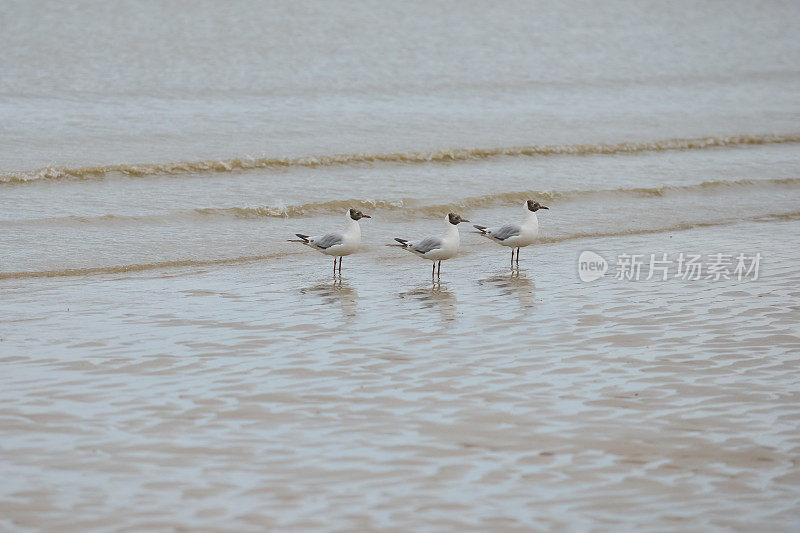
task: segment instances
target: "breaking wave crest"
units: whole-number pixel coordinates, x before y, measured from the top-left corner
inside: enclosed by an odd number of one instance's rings
[[[98,179],[114,173],[135,177],[166,175],[185,175],[209,173],[228,173],[236,171],[264,168],[301,167],[325,167],[346,165],[384,163],[414,164],[461,161],[500,157],[612,154],[680,150],[697,150],[733,146],[796,143],[800,142],[800,132],[791,134],[743,135],[719,137],[679,138],[652,141],[611,143],[539,145],[491,148],[469,148],[420,152],[410,152],[375,154],[350,154],[324,155],[294,158],[282,157],[237,158],[188,162],[137,164],[118,164],[72,168],[60,166],[53,166],[30,171],[0,172],[0,183],[22,183],[41,180],[84,179]]]
[[[670,185],[647,188],[625,188],[590,190],[538,191],[532,190],[498,193],[462,198],[449,203],[425,204],[414,198],[404,198],[393,200],[347,199],[279,206],[204,208],[153,215],[131,216],[110,214],[94,217],[68,217],[48,218],[20,221],[0,221],[0,226],[23,224],[66,225],[101,224],[128,224],[165,223],[176,218],[198,217],[205,218],[217,217],[230,219],[299,218],[340,214],[353,207],[366,212],[378,211],[397,219],[413,219],[422,216],[439,216],[449,211],[465,211],[519,204],[528,199],[534,199],[541,202],[579,201],[600,198],[612,201],[616,198],[638,198],[659,197],[671,194],[693,194],[731,189],[753,190],[776,189],[792,189],[800,186],[800,178],[776,178],[761,180],[723,180],[676,186]]]
[[[628,188],[589,190],[555,191],[537,191],[531,190],[490,194],[464,198],[450,203],[421,205],[414,198],[406,198],[393,201],[385,200],[342,200],[275,207],[238,207],[218,209],[199,209],[195,211],[202,215],[229,216],[244,218],[293,218],[339,214],[352,207],[367,211],[374,210],[402,212],[410,218],[416,218],[421,215],[440,215],[449,211],[460,210],[464,211],[508,205],[521,204],[528,199],[535,199],[541,202],[554,202],[590,199],[596,197],[612,198],[617,197],[659,197],[672,193],[681,194],[732,188],[748,188],[755,189],[800,186],[800,178],[778,178],[765,180],[708,181],[697,184],[678,186],[664,186],[649,188]]]

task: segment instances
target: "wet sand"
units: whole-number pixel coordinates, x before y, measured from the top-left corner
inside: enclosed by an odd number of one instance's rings
[[[794,249],[769,238],[776,232],[797,243],[800,221],[788,220],[639,235],[555,242],[523,250],[520,271],[510,272],[505,251],[470,235],[471,251],[444,264],[441,283],[430,283],[428,263],[390,248],[374,248],[345,260],[343,280],[330,279],[328,260],[305,249],[282,260],[83,277],[3,280],[1,441],[4,473],[0,503],[2,527],[68,530],[117,529],[262,530],[266,527],[300,530],[452,529],[481,531],[551,528],[795,530],[800,518],[799,434],[800,272]],[[765,257],[760,279],[753,281],[620,281],[609,275],[590,284],[577,280],[577,255],[586,248],[604,255],[705,250],[739,251],[745,233]]]
[[[231,2],[27,2],[0,4],[0,410],[0,531],[529,531],[533,530],[800,531],[800,136],[799,3],[614,2],[274,2],[253,7]],[[591,284],[579,280],[578,256],[588,249],[611,261],[621,254],[762,254],[759,279],[617,281],[613,269]],[[441,281],[430,280],[430,264],[386,243],[438,233],[449,210],[487,226],[518,220],[529,197],[551,207],[540,216],[540,243],[522,251],[519,270],[509,268],[509,252],[463,228],[461,254],[443,265]],[[344,259],[342,280],[331,278],[332,260],[287,239],[340,228],[350,206],[374,215],[362,223],[363,252]]]

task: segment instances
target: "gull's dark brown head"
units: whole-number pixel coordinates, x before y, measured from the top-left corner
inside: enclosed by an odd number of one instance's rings
[[[459,215],[452,212],[448,214],[448,219],[450,224],[456,225],[462,222],[469,222],[469,220],[465,219],[464,219]]]
[[[358,210],[357,209],[351,208],[349,211],[349,215],[352,219],[357,221],[361,219],[362,218],[370,218],[372,217],[366,214],[365,214]]]
[[[535,212],[541,209],[549,209],[549,208],[543,205],[542,205],[535,201],[529,199],[526,203],[528,211]]]

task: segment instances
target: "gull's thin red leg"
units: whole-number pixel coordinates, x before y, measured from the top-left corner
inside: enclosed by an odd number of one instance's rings
[[[339,259],[339,274],[341,278],[342,259],[342,256],[340,256]]]
[[[439,277],[441,272],[441,260],[439,260],[438,263],[437,277]]]
[[[436,265],[436,261],[433,261],[432,266],[432,279],[435,275]]]

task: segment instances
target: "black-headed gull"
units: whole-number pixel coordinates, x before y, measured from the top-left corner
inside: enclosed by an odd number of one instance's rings
[[[336,273],[336,265],[338,257],[339,273],[341,276],[341,260],[343,256],[349,255],[357,251],[360,247],[361,237],[360,227],[358,221],[363,218],[372,218],[356,209],[351,208],[346,213],[346,222],[345,229],[339,233],[330,233],[318,236],[310,236],[297,233],[298,240],[293,239],[289,242],[300,242],[309,246],[317,250],[326,255],[334,256],[334,276]]]
[[[458,253],[460,239],[457,225],[461,222],[470,222],[457,214],[451,212],[445,217],[446,227],[445,233],[443,237],[428,237],[419,241],[412,242],[405,239],[395,238],[401,247],[408,250],[418,256],[433,261],[433,267],[432,276],[437,274],[436,264],[438,260],[438,272],[440,275],[441,265],[441,261],[454,257]]]
[[[514,263],[514,249],[516,249],[516,263],[519,264],[519,249],[532,244],[537,240],[539,227],[536,211],[549,208],[532,200],[527,200],[524,205],[525,211],[525,220],[520,224],[507,224],[492,228],[488,228],[484,226],[474,225],[480,234],[489,238],[500,245],[512,248],[511,262]]]

